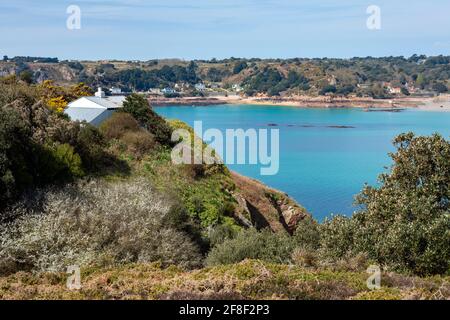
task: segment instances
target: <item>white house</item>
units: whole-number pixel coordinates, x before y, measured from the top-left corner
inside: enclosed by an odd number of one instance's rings
[[[121,88],[113,87],[110,90],[111,94],[115,95],[119,95],[123,93],[122,92]]]
[[[107,97],[100,87],[94,96],[80,98],[70,103],[64,112],[74,121],[85,121],[93,125],[97,126],[107,119],[116,111],[122,107],[126,96],[115,96]]]
[[[177,91],[172,88],[168,87],[163,89],[160,91],[164,94],[169,94],[167,95],[173,94],[177,93],[175,92]]]
[[[206,88],[205,84],[201,83],[197,83],[199,84],[195,84],[195,89],[198,91],[205,91],[206,89]]]

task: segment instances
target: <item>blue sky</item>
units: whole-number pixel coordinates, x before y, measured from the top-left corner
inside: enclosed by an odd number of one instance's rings
[[[0,0],[0,55],[50,56],[65,59],[133,59],[143,60],[161,58],[201,59],[233,57],[286,58],[291,57],[336,57],[408,55],[419,53],[430,55],[450,54],[450,0],[368,0],[191,0],[96,0],[92,1],[84,0]],[[67,7],[72,4],[81,7],[81,30],[70,30],[66,29]],[[366,10],[369,5],[378,5],[381,9],[381,30],[369,30],[366,26],[367,15]]]

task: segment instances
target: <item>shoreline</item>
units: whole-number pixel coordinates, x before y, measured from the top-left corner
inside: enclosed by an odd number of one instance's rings
[[[219,97],[192,97],[170,98],[147,98],[152,106],[160,107],[165,106],[209,106],[229,104],[230,105],[259,105],[282,106],[304,108],[354,108],[367,109],[371,111],[401,111],[404,109],[412,109],[424,111],[445,112],[450,112],[450,95],[443,95],[435,97],[411,97],[388,99],[356,98],[309,97],[305,96],[291,97],[287,98],[249,97],[231,96],[227,97],[223,96]]]

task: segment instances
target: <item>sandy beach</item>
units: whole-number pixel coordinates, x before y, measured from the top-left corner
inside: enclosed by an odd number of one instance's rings
[[[183,105],[190,106],[203,106],[225,104],[245,104],[264,105],[287,106],[307,108],[345,108],[352,107],[357,108],[384,109],[388,110],[397,109],[413,108],[425,111],[439,111],[446,112],[450,111],[450,95],[442,95],[435,97],[410,97],[387,99],[358,98],[354,97],[350,98],[340,97],[321,96],[317,97],[304,96],[282,97],[243,97],[236,95],[230,96],[208,97],[181,97],[177,98],[149,97],[150,105],[157,106]]]

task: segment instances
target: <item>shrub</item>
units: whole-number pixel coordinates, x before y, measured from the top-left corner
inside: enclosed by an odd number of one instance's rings
[[[61,166],[61,171],[67,171],[69,177],[80,177],[84,175],[83,169],[82,168],[82,164],[80,156],[75,152],[73,147],[68,144],[59,144],[51,149],[53,154],[53,160]]]
[[[133,132],[131,131],[124,134],[120,140],[126,144],[129,152],[138,158],[141,158],[147,153],[154,148],[156,143],[152,134],[143,129]]]
[[[164,145],[172,145],[171,138],[172,130],[168,123],[160,116],[152,110],[146,98],[138,94],[132,94],[127,97],[123,105],[122,111],[131,114],[140,124],[142,126],[154,135],[156,141]]]
[[[84,124],[81,126],[76,139],[75,148],[76,152],[79,154],[83,164],[83,167],[88,171],[92,172],[96,172],[103,167],[108,156],[105,151],[105,140],[103,136],[99,130],[95,127],[88,124]]]
[[[320,232],[321,238],[320,243],[323,256],[328,259],[336,260],[345,256],[353,249],[354,241],[354,222],[352,219],[342,216],[336,216],[329,220],[327,219],[320,227]]]
[[[212,249],[209,254],[206,261],[207,265],[229,264],[236,263],[248,259],[257,259],[269,262],[284,263],[290,261],[291,254],[295,246],[291,238],[286,234],[275,234],[268,230],[264,230],[260,233],[255,229],[249,229],[241,232],[233,239],[225,241]]]
[[[119,139],[127,132],[134,132],[139,131],[140,127],[138,122],[131,114],[122,112],[116,112],[108,119],[104,121],[100,127],[100,130],[107,140],[114,139]]]
[[[296,243],[299,247],[306,248],[312,250],[317,250],[320,246],[320,229],[319,231],[320,226],[312,217],[308,216],[298,222],[293,236]]]
[[[294,250],[291,257],[293,262],[293,263],[301,267],[316,267],[318,264],[318,257],[317,253],[308,249],[303,248],[299,247]]]
[[[368,254],[368,258],[396,270],[424,275],[444,273],[449,272],[450,265],[450,143],[438,135],[427,137],[416,137],[411,133],[399,135],[394,141],[398,151],[390,156],[395,160],[390,173],[380,175],[380,187],[366,186],[357,198],[357,202],[362,209],[351,218],[337,217],[321,225],[321,239],[322,249],[326,256],[337,259],[358,253]]]
[[[16,112],[10,109],[0,107],[0,208],[9,200],[15,196],[24,188],[32,182],[33,178],[30,169],[30,160],[32,153],[32,143],[29,137],[30,133],[29,129]]]
[[[210,247],[214,247],[228,240],[233,239],[236,235],[237,233],[234,227],[226,224],[220,224],[210,229],[208,236],[210,243]]]
[[[0,273],[16,272],[20,270],[49,271],[64,271],[68,265],[105,265],[135,262],[150,262],[159,261],[165,266],[173,264],[188,268],[199,266],[201,262],[201,256],[197,247],[183,231],[177,229],[164,218],[168,215],[173,215],[171,201],[155,192],[152,186],[141,179],[118,183],[110,183],[101,181],[81,182],[61,188],[54,187],[38,190],[9,210],[10,214],[18,218],[13,222],[0,226]]]

